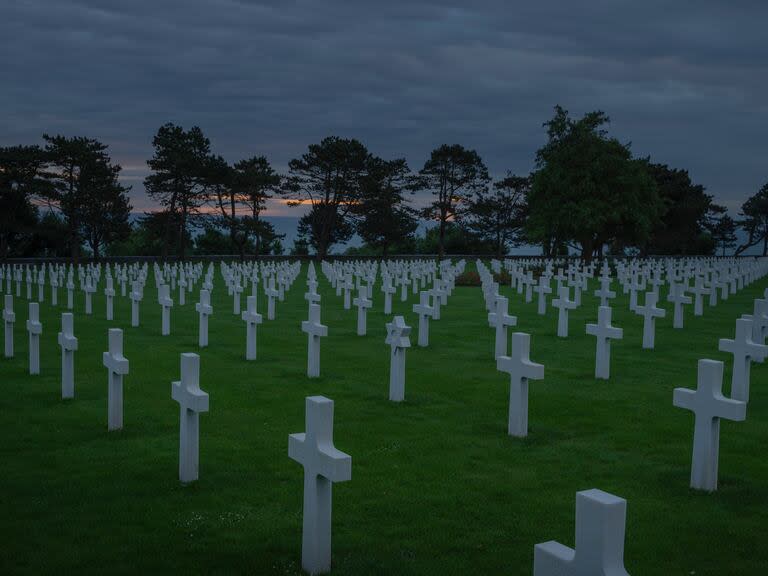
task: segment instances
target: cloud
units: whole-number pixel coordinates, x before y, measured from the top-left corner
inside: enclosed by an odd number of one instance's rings
[[[232,160],[265,153],[279,170],[311,144],[330,134],[360,138],[373,152],[386,157],[406,157],[412,168],[420,168],[433,146],[453,141],[477,149],[494,174],[529,171],[544,134],[541,125],[559,103],[576,115],[599,108],[611,115],[611,132],[651,159],[685,169],[721,201],[734,209],[768,179],[764,126],[768,125],[768,44],[762,41],[764,22],[768,21],[768,2],[594,0],[587,2],[552,0],[531,3],[400,0],[316,1],[148,0],[10,0],[0,5],[0,145],[39,142],[42,132],[87,135],[109,143],[114,158],[124,166],[125,182],[133,185],[134,205],[149,205],[141,186],[154,132],[166,121],[203,128],[215,151]]]

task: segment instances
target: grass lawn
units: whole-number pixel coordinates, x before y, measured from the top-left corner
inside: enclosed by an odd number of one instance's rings
[[[698,358],[727,360],[725,393],[730,389],[730,358],[716,349],[719,337],[733,337],[736,317],[748,312],[768,283],[762,279],[695,319],[692,306],[686,307],[685,330],[672,330],[671,306],[663,299],[668,317],[657,321],[656,351],[641,350],[642,318],[628,311],[627,295],[614,302],[613,324],[624,328],[624,340],[612,342],[611,381],[593,379],[595,339],[585,334],[585,323],[596,321],[598,300],[589,295],[571,317],[569,339],[556,338],[556,309],[538,317],[535,304],[504,288],[520,330],[531,334],[531,360],[545,364],[545,379],[530,383],[529,437],[523,440],[507,437],[508,375],[497,371],[493,357],[493,329],[488,327],[480,288],[457,286],[440,320],[431,322],[429,348],[416,347],[417,318],[397,293],[392,309],[414,327],[406,367],[406,402],[388,402],[389,348],[384,342],[383,296],[377,283],[366,337],[356,337],[356,308],[346,312],[325,278],[320,278],[323,323],[329,325],[329,337],[322,340],[321,379],[306,378],[306,338],[299,325],[306,318],[305,267],[272,320],[258,327],[258,361],[245,362],[245,324],[232,313],[232,302],[217,270],[208,349],[197,348],[197,287],[185,306],[172,308],[172,336],[162,337],[153,278],[146,285],[140,328],[130,328],[130,300],[116,297],[114,322],[104,321],[103,281],[94,300],[94,315],[85,317],[83,293],[76,296],[75,400],[60,400],[60,352],[56,342],[62,308],[41,304],[41,376],[27,375],[26,299],[15,298],[15,359],[0,359],[0,574],[300,574],[303,470],[287,456],[288,433],[304,431],[304,396],[321,394],[335,400],[335,446],[352,456],[352,481],[334,486],[333,533],[333,575],[530,575],[534,544],[553,539],[573,547],[575,492],[596,487],[627,499],[626,569],[633,575],[763,575],[768,573],[768,367],[754,364],[747,422],[721,424],[719,490],[711,495],[688,489],[694,414],[672,406],[673,387],[695,387]],[[171,381],[179,379],[179,353],[195,352],[201,355],[201,387],[210,394],[210,412],[201,415],[200,482],[185,488],[178,483],[179,408],[171,399]],[[109,327],[123,327],[125,354],[131,363],[124,390],[124,431],[107,433],[107,374],[101,360]],[[259,311],[266,313],[266,298],[260,293]]]

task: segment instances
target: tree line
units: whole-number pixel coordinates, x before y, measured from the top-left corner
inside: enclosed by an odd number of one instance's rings
[[[287,173],[279,174],[263,154],[230,163],[212,151],[210,142],[199,127],[185,128],[171,123],[161,126],[153,138],[153,153],[143,187],[160,209],[131,222],[130,188],[119,183],[120,166],[112,161],[106,145],[92,138],[43,135],[44,144],[0,147],[0,256],[71,256],[135,255],[186,256],[192,253],[235,253],[241,256],[284,253],[283,236],[262,216],[270,198],[280,198],[290,206],[305,206],[291,254],[316,254],[320,259],[357,233],[364,244],[348,251],[360,254],[421,253],[484,253],[502,256],[514,245],[539,245],[546,257],[577,251],[587,260],[608,253],[618,255],[712,254],[736,248],[736,254],[757,245],[768,255],[768,183],[744,203],[738,220],[729,217],[700,184],[694,184],[687,171],[633,156],[629,145],[608,134],[609,117],[599,110],[576,119],[559,105],[545,124],[547,140],[535,154],[534,170],[525,176],[509,173],[494,181],[478,152],[458,144],[437,146],[418,171],[412,171],[404,158],[383,159],[370,152],[361,141],[331,135],[289,162]],[[743,228],[747,241],[736,247],[736,230]],[[433,223],[422,235],[417,234],[420,219]],[[417,192],[429,202],[417,208],[413,203]]]

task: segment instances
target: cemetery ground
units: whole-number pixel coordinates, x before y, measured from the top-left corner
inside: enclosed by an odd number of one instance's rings
[[[612,342],[611,380],[594,379],[595,338],[585,333],[585,324],[597,319],[596,280],[592,280],[583,305],[570,313],[570,337],[558,339],[556,310],[537,316],[536,304],[502,286],[518,325],[510,330],[531,333],[531,360],[545,365],[544,380],[530,382],[529,437],[520,439],[507,436],[509,376],[496,370],[493,329],[489,327],[480,287],[456,287],[439,321],[430,321],[429,348],[416,347],[417,317],[410,311],[418,296],[393,297],[393,314],[402,314],[414,329],[406,363],[405,403],[388,402],[389,356],[380,283],[375,284],[366,337],[355,335],[357,309],[346,310],[324,277],[319,278],[323,321],[330,328],[321,345],[321,378],[306,377],[307,340],[299,325],[307,316],[306,267],[276,309],[276,319],[258,326],[258,361],[245,361],[245,323],[232,313],[232,301],[217,270],[208,348],[198,349],[198,287],[171,314],[171,336],[161,337],[155,286],[147,285],[139,328],[131,328],[129,298],[115,298],[115,322],[105,321],[103,283],[94,297],[93,316],[85,316],[82,291],[76,297],[75,399],[60,399],[60,350],[56,341],[63,305],[51,308],[49,290],[41,307],[41,376],[27,375],[26,298],[16,298],[15,359],[0,359],[0,540],[0,574],[157,574],[300,574],[303,469],[288,457],[288,434],[304,431],[305,396],[322,394],[335,401],[334,438],[336,447],[352,456],[352,481],[333,486],[333,575],[532,574],[534,544],[554,540],[573,547],[575,493],[596,487],[628,500],[624,562],[630,574],[758,575],[768,571],[768,366],[753,363],[747,421],[721,423],[719,485],[713,494],[689,489],[693,413],[672,406],[673,387],[695,388],[698,359],[726,360],[724,392],[729,392],[731,357],[718,351],[718,338],[733,338],[736,317],[749,312],[767,284],[763,278],[696,318],[691,305],[685,308],[685,329],[672,330],[671,306],[661,292],[667,317],[657,321],[656,350],[641,349],[642,317],[630,312],[626,294],[613,301],[613,324],[624,329],[624,340]],[[171,398],[171,382],[178,379],[181,352],[200,353],[200,387],[210,394],[210,412],[200,415],[200,480],[186,488],[178,482],[179,407]],[[130,372],[124,379],[124,430],[107,432],[107,371],[101,364],[109,327],[122,327]],[[259,312],[266,311],[266,297],[259,291]]]

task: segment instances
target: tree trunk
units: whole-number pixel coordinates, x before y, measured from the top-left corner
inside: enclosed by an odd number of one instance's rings
[[[440,221],[439,233],[438,254],[438,259],[442,259],[445,253],[444,246],[444,239],[445,235],[446,221],[444,217]]]

